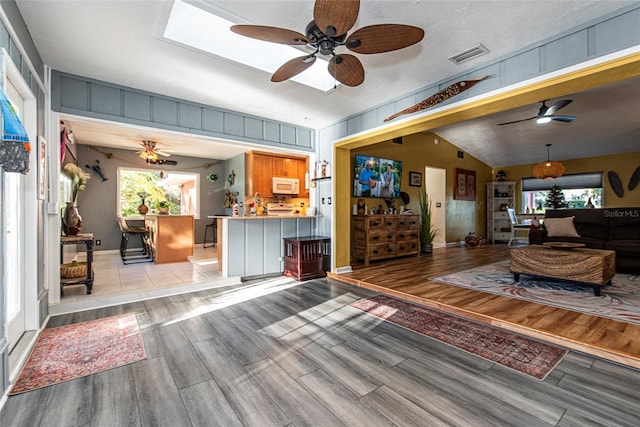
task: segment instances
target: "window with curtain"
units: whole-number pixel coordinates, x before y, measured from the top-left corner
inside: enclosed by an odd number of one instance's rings
[[[569,174],[550,180],[534,178],[522,178],[521,182],[522,194],[522,206],[524,212],[539,213],[544,213],[546,200],[552,186],[557,186],[562,190],[565,200],[568,204],[568,208],[586,208],[590,201],[594,208],[601,208],[603,205],[603,172],[595,172],[576,174]]]

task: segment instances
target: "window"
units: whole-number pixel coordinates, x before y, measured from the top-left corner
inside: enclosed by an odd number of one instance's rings
[[[549,194],[551,187],[555,185],[561,189],[569,208],[585,208],[590,200],[595,209],[603,207],[603,172],[593,172],[593,173],[575,174],[565,175],[551,180],[547,180],[534,178],[523,178],[521,183],[522,185],[522,204],[524,212],[538,213],[542,213],[546,210],[545,203]]]
[[[169,214],[192,215],[199,219],[199,174],[195,173],[158,171],[145,169],[125,168],[118,168],[118,187],[119,191],[118,198],[119,202],[117,214],[126,217],[139,216],[138,207],[144,203],[149,209],[150,214],[156,212],[161,201],[169,204]]]

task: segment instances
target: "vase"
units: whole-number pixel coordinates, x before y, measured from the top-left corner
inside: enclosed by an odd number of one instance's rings
[[[422,253],[431,254],[433,251],[433,244],[431,243],[422,243],[421,246],[421,251]]]
[[[157,209],[159,214],[163,214],[164,215],[169,214],[169,208],[165,208],[161,207]]]
[[[82,220],[79,214],[77,207],[74,202],[66,202],[66,205],[63,211],[62,220],[62,225],[63,233],[68,236],[73,236],[78,234],[81,229],[82,225]]]
[[[141,205],[138,206],[138,210],[141,215],[144,215],[148,213],[149,209],[149,207],[145,205],[145,200],[143,197]]]

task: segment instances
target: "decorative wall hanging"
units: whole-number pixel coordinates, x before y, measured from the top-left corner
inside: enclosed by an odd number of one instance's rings
[[[37,179],[38,185],[38,200],[44,200],[46,195],[46,176],[47,170],[46,165],[47,161],[46,148],[47,143],[45,138],[41,136],[38,136],[39,145],[38,156],[38,175]]]
[[[469,89],[479,82],[489,77],[488,75],[479,78],[460,81],[453,84],[440,91],[417,104],[392,115],[384,119],[385,123],[401,115],[415,113],[426,109],[432,106],[439,104],[452,97]]]
[[[109,179],[104,176],[102,170],[101,172],[100,162],[97,158],[95,163],[91,165],[86,163],[85,167],[92,170],[97,173],[100,178],[101,178],[103,182]]]
[[[215,182],[218,178],[217,174],[214,172],[211,173],[207,175],[207,179],[212,182]]]
[[[13,106],[7,97],[4,91],[0,87],[0,113],[2,116],[2,126],[1,131],[2,140],[0,143],[0,166],[7,172],[16,172],[26,175],[29,170],[29,156],[31,148],[27,134]]]
[[[410,174],[409,185],[412,186],[417,187],[421,187],[422,185],[422,173],[418,172],[411,171]]]
[[[640,166],[638,166],[635,170],[630,179],[628,186],[628,188],[630,191],[635,189],[640,182]]]
[[[455,177],[454,200],[461,200],[476,201],[476,172],[474,171],[455,168]]]
[[[618,197],[622,197],[624,196],[624,192],[622,184],[620,179],[618,175],[615,171],[609,171],[607,175],[608,177],[609,182],[613,190]]]

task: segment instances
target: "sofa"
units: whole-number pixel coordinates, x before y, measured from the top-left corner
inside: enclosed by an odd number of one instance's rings
[[[567,242],[584,243],[588,248],[612,250],[616,252],[616,272],[640,274],[640,207],[631,207],[627,208],[571,209],[546,210],[542,227],[529,231],[529,244],[541,244],[545,242]]]

